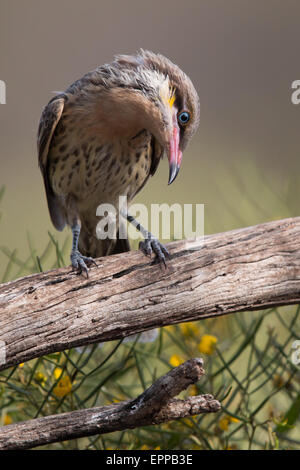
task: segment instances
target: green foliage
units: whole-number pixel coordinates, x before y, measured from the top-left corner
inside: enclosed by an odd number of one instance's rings
[[[77,409],[109,404],[135,397],[171,368],[192,357],[204,357],[206,374],[197,385],[182,393],[182,397],[194,394],[211,393],[222,402],[222,411],[215,414],[206,414],[167,423],[99,436],[88,437],[45,446],[51,449],[237,449],[295,449],[300,447],[300,369],[291,359],[291,345],[299,336],[300,306],[279,307],[260,312],[245,312],[215,319],[209,319],[162,328],[156,340],[147,344],[117,341],[78,348],[48,355],[11,368],[0,374],[0,425]],[[48,233],[48,240],[42,253],[36,253],[31,235],[27,235],[28,255],[24,260],[16,250],[0,247],[7,259],[2,282],[51,267],[58,267],[68,264],[69,238],[60,246],[53,234]],[[248,198],[247,185],[239,181],[235,188],[236,193],[243,191],[248,207],[260,207],[254,195]],[[288,215],[284,210],[285,201],[279,203],[281,216]],[[264,198],[271,197],[271,191],[264,187]],[[245,211],[238,215],[244,220]],[[254,212],[247,218],[253,221]],[[210,220],[212,228],[217,220]],[[270,210],[265,216],[269,220]]]

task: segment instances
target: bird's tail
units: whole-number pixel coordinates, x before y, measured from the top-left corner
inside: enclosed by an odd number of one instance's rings
[[[82,254],[86,256],[90,256],[94,258],[111,255],[130,251],[130,245],[128,239],[122,239],[118,238],[111,240],[108,239],[104,240],[99,240],[96,236],[89,232],[85,224],[81,230],[80,234],[79,243],[79,250]],[[154,329],[135,335],[135,334],[125,338],[125,342],[129,341],[134,342],[138,336],[137,341],[143,343],[153,342],[157,338],[158,334],[158,330]]]
[[[87,228],[84,224],[81,229],[79,241],[79,250],[83,255],[93,257],[91,258],[96,258],[130,251],[130,245],[128,239],[121,239],[118,237],[119,231],[116,238],[117,239],[106,239],[102,240],[97,238],[95,233]]]

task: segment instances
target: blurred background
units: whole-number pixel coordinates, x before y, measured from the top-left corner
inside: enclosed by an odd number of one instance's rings
[[[6,103],[0,105],[0,282],[69,263],[70,234],[67,229],[62,233],[57,233],[50,223],[42,179],[37,163],[36,136],[41,111],[56,91],[62,91],[88,71],[113,59],[114,54],[133,53],[141,47],[162,53],[180,66],[191,78],[200,95],[201,107],[200,130],[185,152],[179,178],[169,187],[167,161],[162,162],[159,170],[134,201],[146,203],[196,203],[205,205],[205,234],[219,232],[281,218],[299,215],[299,134],[300,105],[291,104],[292,82],[299,79],[300,2],[291,0],[170,0],[145,2],[134,0],[105,2],[100,0],[0,0],[0,79],[6,82]],[[113,402],[135,397],[159,375],[193,356],[204,356],[207,375],[189,394],[212,393],[222,401],[222,413],[124,433],[114,433],[105,437],[60,444],[64,448],[158,448],[171,449],[300,448],[300,386],[299,367],[291,362],[292,343],[299,338],[300,305],[261,312],[245,312],[231,316],[162,328],[156,341],[147,345],[113,342],[54,354],[17,366],[0,376],[0,425],[47,414]]]
[[[135,202],[188,202],[205,204],[205,232],[209,233],[257,223],[281,217],[298,215],[299,122],[300,107],[291,103],[291,83],[299,77],[300,4],[296,1],[220,0],[172,0],[144,2],[139,1],[63,0],[42,1],[38,0],[1,0],[0,13],[0,79],[5,81],[7,89],[6,104],[0,106],[0,183],[7,187],[1,205],[2,214],[0,244],[12,250],[17,248],[20,256],[28,252],[28,232],[37,251],[43,248],[50,229],[61,240],[65,239],[67,231],[59,235],[52,226],[49,218],[41,175],[37,166],[36,136],[39,119],[43,107],[53,95],[53,91],[62,91],[77,78],[99,65],[112,60],[114,54],[135,52],[140,47],[163,53],[182,68],[192,79],[199,93],[201,102],[201,122],[199,132],[185,153],[179,177],[171,187],[167,186],[168,171],[164,161],[155,176],[140,194]],[[0,251],[0,263],[2,274],[8,257]]]

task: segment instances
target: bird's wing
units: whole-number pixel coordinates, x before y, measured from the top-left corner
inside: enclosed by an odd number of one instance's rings
[[[59,202],[52,189],[50,183],[47,170],[48,154],[52,137],[56,127],[61,117],[64,107],[65,102],[64,95],[58,95],[52,99],[44,109],[40,120],[38,132],[38,139],[37,143],[38,147],[38,154],[39,164],[44,180],[45,187],[49,211],[53,224],[58,230],[62,230],[65,225],[65,218],[62,212]]]
[[[151,176],[153,176],[157,169],[159,163],[163,155],[163,149],[162,147],[157,140],[153,137],[151,141],[151,145],[150,149],[151,155],[151,163],[150,172]]]
[[[145,185],[149,178],[149,177],[154,175],[156,171],[161,158],[162,158],[163,154],[163,149],[156,139],[153,136],[148,150],[149,152],[151,162],[150,171],[148,175],[141,185],[133,195],[132,198],[136,196],[138,192],[142,191],[141,190]]]

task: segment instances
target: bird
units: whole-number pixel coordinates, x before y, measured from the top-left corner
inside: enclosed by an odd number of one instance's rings
[[[138,223],[128,211],[116,220],[117,233],[114,239],[99,239],[96,229],[98,221],[97,206],[107,203],[117,206],[120,195],[126,195],[129,204],[156,171],[163,156],[167,156],[169,164],[169,184],[173,183],[179,172],[183,152],[198,128],[200,119],[200,103],[198,94],[190,78],[174,63],[161,54],[141,49],[133,55],[116,55],[112,62],[100,66],[84,75],[69,86],[65,92],[58,92],[43,109],[39,124],[37,141],[39,166],[43,177],[49,212],[54,227],[61,232],[67,224],[72,230],[72,247],[70,257],[72,268],[88,276],[89,269],[98,257],[130,251],[128,240],[119,236],[121,227],[128,222],[133,223],[145,238],[138,247],[148,256],[155,255],[154,261],[165,265],[169,253],[159,240]]]

